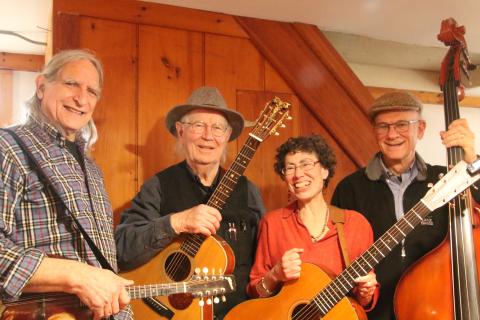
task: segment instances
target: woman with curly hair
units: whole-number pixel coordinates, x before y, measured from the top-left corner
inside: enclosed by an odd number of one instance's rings
[[[269,297],[278,292],[284,282],[299,278],[301,274],[301,264],[305,262],[315,264],[335,276],[341,273],[345,266],[336,226],[332,220],[332,212],[338,209],[328,205],[322,194],[335,170],[336,160],[333,152],[321,137],[317,135],[290,138],[277,149],[274,171],[280,176],[296,199],[286,207],[267,213],[260,222],[255,263],[251,270],[250,281],[247,290],[251,297]],[[349,260],[352,260],[361,255],[373,242],[373,232],[368,222],[359,212],[343,209],[345,242]],[[353,295],[362,306],[372,307],[375,303],[374,296],[378,295],[376,276],[371,272],[365,276],[357,278]]]

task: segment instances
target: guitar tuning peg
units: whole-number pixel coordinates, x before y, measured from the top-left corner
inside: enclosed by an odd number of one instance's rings
[[[211,305],[212,303],[212,302],[211,298],[208,298],[206,302],[207,305]]]
[[[428,183],[427,186],[428,188],[432,188],[433,187],[433,183]]]
[[[289,116],[285,119],[290,121],[294,118],[292,116]]]
[[[277,132],[276,131],[274,135],[276,136],[278,136],[281,135]]]
[[[213,303],[214,302],[216,304],[217,304],[221,301],[220,300],[218,297],[214,297]]]
[[[280,126],[281,128],[285,128],[286,126],[286,125],[282,123]]]
[[[203,307],[205,303],[203,299],[200,299],[198,303],[201,308]]]
[[[223,294],[221,297],[221,300],[223,303],[226,302],[226,298]]]

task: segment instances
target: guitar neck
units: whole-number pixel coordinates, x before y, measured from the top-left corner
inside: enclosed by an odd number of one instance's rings
[[[215,208],[221,210],[243,174],[253,157],[261,142],[262,141],[250,135],[230,167],[223,176],[219,184],[212,195],[208,200],[207,205]]]
[[[188,284],[184,282],[180,282],[178,283],[161,284],[143,285],[139,285],[127,287],[127,291],[132,299],[138,299],[150,297],[161,296],[167,296],[173,294],[184,293],[188,293],[190,289]]]
[[[223,207],[249,164],[262,140],[250,134],[239,153],[230,167],[225,173],[221,179],[219,184],[208,201],[207,205],[215,208],[220,211]],[[185,241],[181,245],[182,250],[194,258],[206,238],[204,235],[198,234],[188,234]]]
[[[354,279],[358,277],[366,275],[370,271],[398,245],[431,211],[421,200],[383,235],[366,251],[359,257],[354,262],[332,281],[319,293],[314,297],[311,303],[317,307],[321,316],[326,315],[355,285]]]

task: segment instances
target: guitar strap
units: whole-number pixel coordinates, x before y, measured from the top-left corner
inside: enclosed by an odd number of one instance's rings
[[[70,215],[94,254],[103,269],[107,269],[112,271],[112,272],[116,273],[113,269],[109,263],[88,234],[72,212],[70,212]],[[41,169],[41,168],[35,159],[30,152],[25,144],[13,130],[3,128],[2,130],[8,132],[14,139],[27,157],[27,159],[31,167],[31,169],[37,172],[46,185],[49,181],[46,175]],[[55,188],[50,188],[55,195],[60,199],[61,199]],[[64,207],[69,210],[66,206]]]
[[[344,229],[345,219],[345,215],[344,210],[334,206],[330,205],[329,209],[331,214],[332,220],[337,230],[339,242],[342,254],[343,259],[346,267],[350,266],[350,260],[348,254],[345,236]]]

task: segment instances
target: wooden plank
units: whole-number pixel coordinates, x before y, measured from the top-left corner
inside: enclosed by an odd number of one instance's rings
[[[295,121],[295,116],[298,116],[300,102],[294,95],[290,94],[256,91],[249,91],[239,90],[237,93],[237,106],[239,111],[246,117],[250,119],[256,119],[267,103],[275,96],[279,96],[282,100],[292,102],[292,113],[294,120],[285,122],[286,127],[278,130],[279,136],[271,136],[260,145],[245,173],[248,178],[260,189],[265,206],[268,211],[285,206],[289,201],[289,196],[287,187],[281,179],[274,171],[273,166],[275,159],[276,149],[290,137],[298,135],[300,121]],[[238,140],[239,147],[243,146],[252,128],[246,128]]]
[[[80,47],[79,37],[80,31],[80,19],[79,15],[75,14],[66,14],[59,12],[54,14],[53,23],[53,40],[52,38],[53,54],[54,54],[62,50],[71,49],[76,49]],[[85,44],[87,47],[89,45]]]
[[[294,23],[293,26],[303,39],[310,47],[323,64],[330,72],[334,76],[336,80],[357,105],[361,107],[363,111],[367,114],[369,108],[373,101],[373,98],[369,92],[359,79],[325,36],[316,26],[300,23]]]
[[[81,15],[105,19],[117,20],[134,23],[176,28],[179,29],[227,35],[239,37],[247,37],[245,33],[232,16],[224,14],[174,6],[149,2],[125,0],[84,0],[80,1],[62,0],[54,0],[53,7],[53,13],[61,12]]]
[[[422,103],[427,104],[443,105],[443,93],[439,91],[440,92],[433,92],[413,90],[409,90],[390,88],[373,87],[369,86],[368,89],[374,98],[377,98],[382,95],[391,92],[399,90],[409,92],[416,96]],[[463,100],[461,100],[459,105],[467,107],[480,108],[480,97],[465,96]]]
[[[140,186],[147,178],[179,161],[184,158],[175,151],[176,140],[167,130],[165,126],[165,118],[167,113],[173,106],[185,103],[192,91],[203,85],[203,34],[199,33],[151,26],[141,26],[139,30],[139,60],[138,133],[138,155],[141,160],[138,164],[139,180]],[[158,151],[162,149],[161,156]]]
[[[5,69],[19,71],[25,71],[38,72],[42,69],[45,62],[45,57],[41,55],[27,54],[0,52],[0,69]]]
[[[224,36],[205,34],[205,85],[217,87],[224,97],[228,105],[232,108],[236,109],[237,90],[250,90],[263,91],[264,85],[264,60],[256,49],[248,39],[244,39]],[[238,148],[237,141],[231,143],[228,150],[227,163],[230,163],[236,156]],[[248,117],[247,120],[255,120]]]
[[[5,127],[13,124],[13,72],[10,70],[0,70],[0,127]]]
[[[312,112],[318,120],[339,143],[358,166],[363,166],[367,164],[371,156],[378,150],[369,121],[362,107],[356,104],[331,72],[303,40],[296,31],[291,24],[250,18],[237,17],[237,21],[241,24],[249,35],[251,40],[263,55],[280,74],[295,93]],[[353,134],[351,128],[356,128]]]
[[[266,91],[288,93],[293,94],[292,90],[291,89],[286,83],[284,80],[278,73],[271,65],[268,61],[265,61],[265,89]]]
[[[114,220],[118,222],[120,213],[129,203],[135,194],[137,178],[136,165],[137,158],[136,149],[136,142],[137,80],[137,29],[135,25],[105,20],[86,18],[79,18],[79,45],[94,51],[103,62],[105,73],[105,81],[101,99],[95,110],[94,117],[99,133],[99,139],[94,149],[93,156],[102,169],[105,178],[106,186],[115,213]]]

